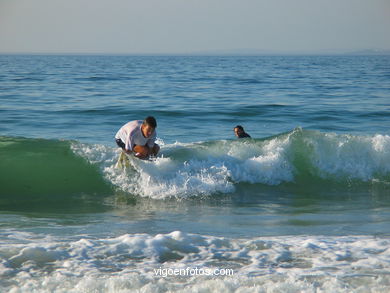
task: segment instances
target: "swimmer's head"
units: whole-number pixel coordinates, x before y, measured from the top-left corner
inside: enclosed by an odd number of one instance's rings
[[[149,116],[145,118],[141,127],[142,132],[144,136],[145,137],[147,138],[151,136],[156,128],[157,128],[157,124],[156,120],[153,116]]]
[[[237,137],[241,137],[239,136],[244,133],[244,130],[242,126],[240,125],[236,125],[238,126],[234,127],[234,132]]]

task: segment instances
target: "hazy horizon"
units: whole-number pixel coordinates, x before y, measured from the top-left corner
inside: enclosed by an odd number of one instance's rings
[[[141,52],[124,53],[106,52],[43,52],[0,52],[0,55],[43,55],[74,56],[85,56],[89,55],[94,56],[312,56],[310,55],[317,56],[338,55],[342,56],[355,55],[390,55],[390,50],[381,50],[373,49],[344,51],[338,50],[319,51],[285,52],[256,50],[242,49],[243,50],[219,50],[190,52],[186,53],[180,52],[168,52],[164,53],[154,52],[145,53]]]
[[[388,31],[390,24],[390,2],[386,0],[373,0],[369,2],[363,0],[323,1],[299,0],[295,1],[283,0],[267,1],[245,0],[239,2],[232,0],[147,0],[142,2],[125,0],[116,0],[112,1],[100,0],[91,1],[87,0],[0,0],[0,54],[97,54],[130,55],[168,55],[241,54],[245,55],[258,54],[343,54],[369,50],[390,51],[390,35]]]

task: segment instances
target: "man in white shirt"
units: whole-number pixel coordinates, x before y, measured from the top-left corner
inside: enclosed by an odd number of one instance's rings
[[[129,154],[133,154],[137,157],[141,159],[148,159],[150,155],[157,155],[160,149],[159,145],[155,143],[156,137],[156,131],[157,123],[154,117],[148,115],[144,121],[138,120],[131,121],[126,124],[119,129],[115,136],[116,141],[117,145],[123,149],[123,151]]]

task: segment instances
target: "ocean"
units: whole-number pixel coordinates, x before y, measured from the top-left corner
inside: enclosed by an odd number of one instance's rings
[[[345,292],[390,292],[390,56],[186,56],[0,55],[0,292]],[[121,126],[131,120],[141,120],[151,114],[158,120],[157,134],[161,152],[155,161],[143,161],[132,157],[128,168],[115,167],[120,152],[115,144],[114,135]],[[233,130],[236,125],[242,125],[253,139],[236,139]]]

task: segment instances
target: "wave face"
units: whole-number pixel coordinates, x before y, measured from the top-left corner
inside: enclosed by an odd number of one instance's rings
[[[80,195],[100,195],[108,193],[111,189],[110,185],[105,181],[100,172],[99,167],[91,165],[83,158],[75,154],[71,149],[71,142],[54,140],[0,137],[0,184],[1,206],[24,205],[39,204],[50,201],[54,202],[69,201],[72,196],[80,197]]]
[[[2,202],[11,202],[19,199],[62,198],[72,195],[110,195],[119,191],[143,197],[158,198],[176,197],[181,198],[234,192],[239,184],[244,188],[248,185],[287,186],[316,186],[323,189],[331,185],[345,187],[379,184],[388,190],[390,183],[390,136],[384,135],[362,136],[340,135],[297,128],[291,132],[264,139],[242,140],[228,140],[165,145],[161,140],[162,156],[153,161],[146,161],[130,158],[130,168],[118,170],[115,166],[119,152],[117,148],[96,144],[85,144],[75,141],[66,141],[0,137],[0,179]]]
[[[197,196],[233,192],[238,184],[259,184],[275,186],[306,186],[310,185],[325,188],[330,184],[337,186],[349,187],[355,185],[380,184],[388,186],[390,182],[390,136],[384,135],[363,136],[345,135],[339,135],[332,133],[325,133],[297,128],[291,132],[264,139],[248,140],[227,140],[182,144],[162,145],[162,157],[151,162],[130,158],[130,168],[123,170],[115,168],[114,164],[118,155],[113,149],[83,144],[73,145],[73,150],[81,156],[85,157],[92,163],[99,163],[106,179],[121,190],[141,196],[156,198]]]

